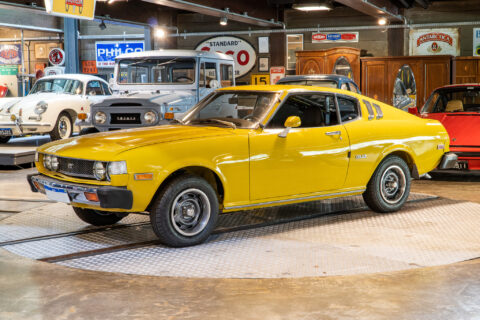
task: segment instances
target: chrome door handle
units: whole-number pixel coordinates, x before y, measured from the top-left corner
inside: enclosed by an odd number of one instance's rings
[[[342,140],[341,133],[341,131],[333,131],[329,132],[325,132],[325,135],[329,136],[333,136],[338,135],[340,140]]]

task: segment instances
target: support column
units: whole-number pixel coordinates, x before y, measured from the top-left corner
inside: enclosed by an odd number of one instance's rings
[[[78,19],[70,18],[64,18],[64,45],[66,57],[65,67],[65,73],[79,73],[80,71],[79,65],[80,65],[79,59],[78,32]]]
[[[145,51],[149,51],[152,50],[152,37],[151,28],[150,26],[146,26],[144,29],[144,35],[145,47]]]

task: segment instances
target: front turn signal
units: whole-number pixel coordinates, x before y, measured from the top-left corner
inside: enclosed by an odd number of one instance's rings
[[[78,119],[81,120],[86,120],[87,118],[87,114],[85,113],[79,113],[77,116]]]
[[[164,115],[164,119],[165,119],[169,120],[174,119],[174,113],[168,112],[167,111]]]
[[[143,173],[139,174],[135,174],[134,177],[135,180],[153,180],[153,173]]]

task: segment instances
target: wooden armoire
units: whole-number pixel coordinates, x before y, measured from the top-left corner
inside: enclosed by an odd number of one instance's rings
[[[441,56],[411,56],[389,57],[361,57],[361,63],[362,73],[361,86],[362,94],[386,103],[391,105],[393,102],[393,93],[395,81],[399,70],[403,65],[408,65],[412,70],[415,78],[417,97],[417,107],[421,107],[434,89],[451,83],[451,70],[452,56],[446,55]]]
[[[296,75],[309,74],[330,74],[334,73],[334,68],[338,60],[343,57],[350,65],[353,75],[353,79],[358,85],[360,82],[360,49],[345,47],[338,47],[329,49],[310,51],[296,51]]]
[[[454,76],[453,83],[457,84],[470,83],[480,83],[480,57],[476,56],[469,56],[467,57],[455,57],[453,60],[453,72]]]

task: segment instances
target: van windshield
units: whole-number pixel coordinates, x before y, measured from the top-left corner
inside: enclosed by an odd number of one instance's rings
[[[118,67],[117,82],[120,84],[173,84],[177,85],[186,84],[193,84],[195,81],[195,69],[196,63],[194,58],[163,57],[161,58],[129,59],[123,59],[118,62],[119,68]]]

